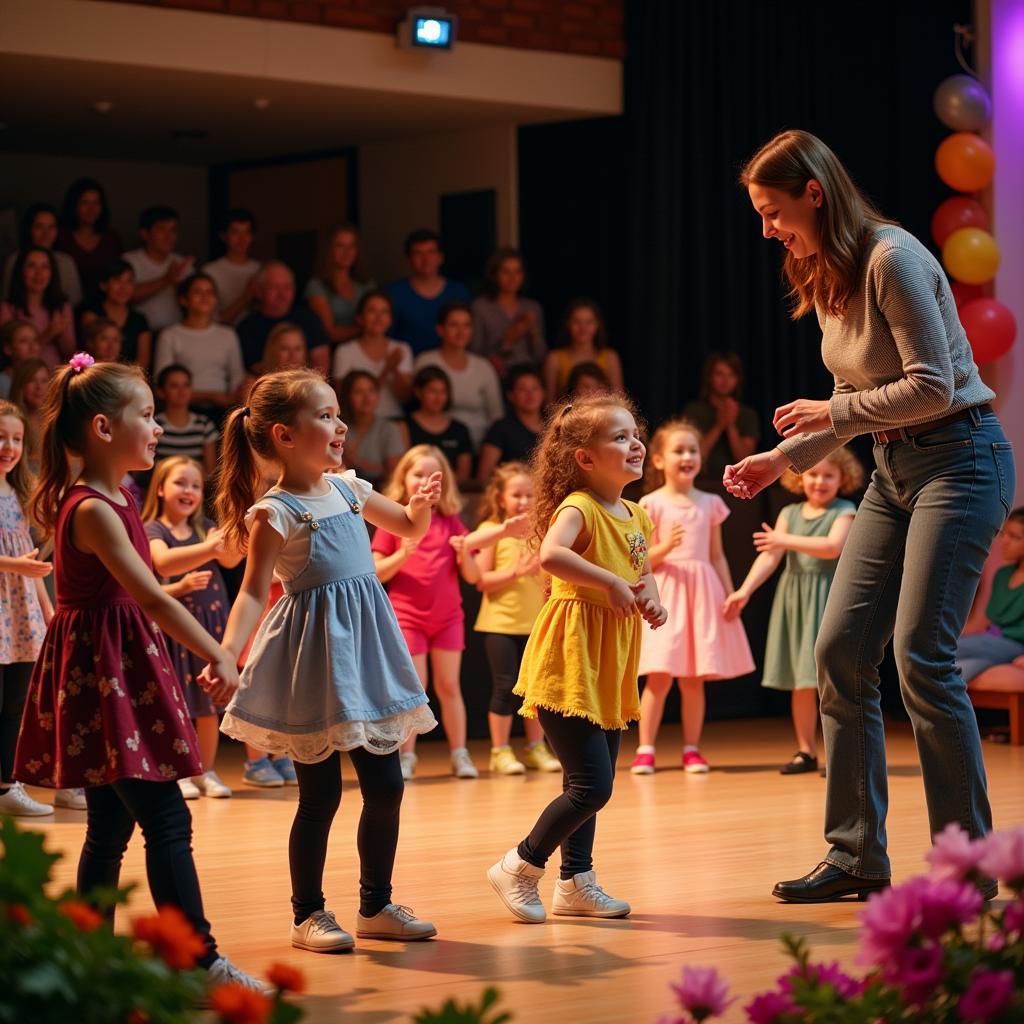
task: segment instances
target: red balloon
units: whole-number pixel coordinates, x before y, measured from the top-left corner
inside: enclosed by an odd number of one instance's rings
[[[1001,358],[1011,349],[1016,335],[1016,323],[1012,311],[996,299],[980,298],[967,303],[959,310],[960,319],[972,348],[975,360],[979,365]]]
[[[951,289],[958,311],[967,303],[986,296],[986,285],[974,284],[968,284],[957,281],[951,281]]]
[[[966,227],[975,227],[988,231],[991,222],[987,212],[977,200],[967,196],[952,196],[943,201],[935,211],[931,221],[931,234],[936,244],[941,248],[949,236],[956,230]]]

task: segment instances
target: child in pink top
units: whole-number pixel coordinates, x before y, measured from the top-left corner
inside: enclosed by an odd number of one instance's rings
[[[478,772],[466,749],[466,712],[460,686],[461,659],[464,648],[464,614],[459,586],[459,571],[470,585],[479,579],[479,570],[473,559],[461,560],[462,545],[468,531],[459,516],[462,502],[451,467],[441,450],[429,445],[415,445],[401,457],[382,493],[401,502],[438,470],[443,473],[442,498],[435,508],[428,532],[418,541],[407,540],[378,529],[371,544],[379,579],[385,583],[400,626],[425,691],[428,683],[428,653],[435,692],[441,706],[441,717],[450,747],[453,774],[460,778],[477,778]],[[412,778],[417,761],[414,734],[403,746],[401,756],[403,778]]]

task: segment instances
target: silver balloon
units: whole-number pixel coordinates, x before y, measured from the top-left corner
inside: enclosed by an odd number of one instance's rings
[[[957,74],[943,80],[934,92],[933,105],[936,114],[941,122],[952,130],[974,132],[979,130],[987,124],[991,115],[991,100],[986,90],[978,80],[966,74]]]

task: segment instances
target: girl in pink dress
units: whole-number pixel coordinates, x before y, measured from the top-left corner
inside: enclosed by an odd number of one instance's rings
[[[709,765],[698,749],[705,716],[705,680],[739,677],[755,670],[744,628],[738,620],[726,621],[723,610],[726,595],[732,593],[733,585],[722,545],[721,524],[730,514],[721,497],[697,490],[693,483],[701,468],[700,432],[686,420],[672,420],[659,427],[652,439],[650,449],[653,482],[660,485],[639,501],[656,527],[649,557],[663,605],[670,611],[665,629],[644,632],[638,674],[648,676],[641,699],[640,744],[630,770],[635,774],[653,774],[655,767],[655,742],[666,698],[674,679],[678,679],[681,693],[684,747],[682,765],[688,773],[707,773]]]

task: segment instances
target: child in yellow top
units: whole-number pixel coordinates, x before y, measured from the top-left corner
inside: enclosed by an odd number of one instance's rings
[[[540,564],[553,578],[552,591],[530,633],[515,693],[523,698],[522,716],[537,717],[564,770],[563,793],[544,810],[530,834],[488,871],[488,879],[513,916],[530,923],[541,923],[546,915],[537,888],[548,857],[561,845],[562,863],[553,901],[553,913],[572,916],[623,917],[631,911],[628,903],[609,897],[597,883],[592,860],[596,814],[610,798],[621,733],[639,714],[637,679],[641,617],[656,629],[667,620],[646,556],[653,523],[639,506],[622,498],[622,489],[642,476],[645,449],[632,405],[623,395],[597,394],[565,406],[549,421],[533,458],[532,472],[535,484],[534,531],[540,542]]]

